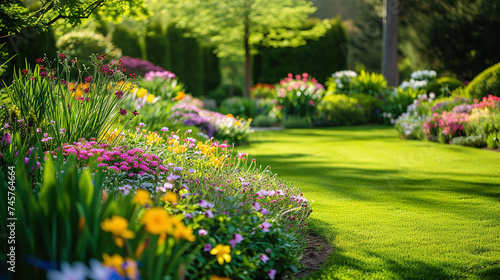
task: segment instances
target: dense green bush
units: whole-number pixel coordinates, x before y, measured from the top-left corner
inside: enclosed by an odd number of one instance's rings
[[[325,115],[327,119],[331,124],[336,126],[347,125],[353,125],[363,123],[365,120],[365,115],[364,111],[359,104],[356,99],[342,94],[332,95],[324,97],[321,101],[318,106],[319,111]]]
[[[478,98],[484,97],[489,95],[500,96],[500,63],[498,63],[488,68],[475,77],[468,85],[466,89],[471,98]]]
[[[301,73],[306,72],[317,78],[320,83],[324,83],[333,72],[347,68],[347,36],[346,30],[340,19],[330,19],[331,29],[327,31],[325,36],[316,41],[312,40],[308,41],[306,45],[295,48],[266,48],[264,47],[259,49],[259,54],[254,57],[253,76],[254,82],[271,83],[276,83],[288,73]],[[312,20],[307,24],[306,28],[312,27],[316,21]]]
[[[257,127],[269,127],[273,126],[276,121],[275,119],[267,115],[259,115],[255,117],[255,118],[252,122],[252,126]]]
[[[353,79],[352,91],[367,94],[376,97],[383,97],[385,91],[387,87],[387,82],[385,78],[382,74],[374,73],[370,74],[362,70],[359,75]]]
[[[355,98],[361,106],[365,112],[366,117],[368,121],[373,122],[378,120],[377,108],[378,109],[380,110],[383,106],[384,102],[383,100],[364,93],[353,93],[355,94],[350,94],[349,97]]]
[[[305,117],[292,115],[288,115],[285,119],[284,117],[282,121],[282,126],[286,128],[311,128],[313,124],[312,125],[312,121],[310,117]]]
[[[428,93],[433,92],[438,96],[444,96],[446,97],[451,92],[460,87],[462,87],[466,85],[461,81],[455,78],[451,77],[443,77],[441,78],[440,78],[435,81],[430,82],[427,86],[427,91]]]
[[[251,99],[240,97],[232,97],[223,101],[220,106],[220,112],[224,114],[231,114],[238,117],[247,118],[251,118],[255,117],[257,110],[255,101]]]
[[[113,44],[109,38],[90,30],[85,30],[83,31],[75,31],[67,33],[60,37],[57,41],[56,46],[59,50],[73,58],[78,58],[79,62],[87,65],[90,61],[89,54],[106,54],[108,59],[119,59],[122,55],[122,51]]]
[[[124,23],[119,25],[115,25],[115,29],[112,33],[112,42],[118,47],[122,50],[122,55],[131,57],[136,58],[142,58],[142,52],[139,39],[134,29],[132,29],[126,24]]]

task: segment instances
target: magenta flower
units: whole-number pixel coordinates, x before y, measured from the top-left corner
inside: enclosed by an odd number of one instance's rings
[[[170,130],[166,127],[164,127],[160,129],[162,130],[160,131],[164,132],[168,132]]]
[[[123,97],[124,93],[121,91],[115,91],[115,94],[118,99],[121,99]]]
[[[215,205],[204,200],[201,200],[199,203],[200,207],[205,208],[213,208],[214,206]]]
[[[259,203],[257,202],[253,202],[252,205],[255,209],[255,211],[259,211],[261,208]]]
[[[205,212],[206,216],[206,217],[211,218],[215,217],[214,216],[211,210],[208,210]]]
[[[198,232],[198,233],[200,236],[204,236],[208,234],[208,231],[204,229],[200,229]]]
[[[163,187],[167,189],[172,189],[173,188],[173,184],[167,182],[165,183],[164,183]]]
[[[211,250],[212,248],[213,247],[209,244],[206,244],[204,247],[204,251],[206,252]]]
[[[271,253],[271,249],[267,248],[269,249],[266,249],[266,253],[269,253],[267,254]]]

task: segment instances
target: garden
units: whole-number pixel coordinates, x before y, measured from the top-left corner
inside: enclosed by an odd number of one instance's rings
[[[500,275],[500,51],[493,45],[463,38],[451,48],[438,34],[462,30],[472,21],[481,26],[481,36],[489,33],[499,20],[484,15],[500,10],[499,4],[458,0],[447,3],[383,1],[357,0],[347,4],[336,1],[279,0],[263,1],[168,0],[24,1],[8,1],[0,6],[0,80],[0,188],[3,196],[0,202],[0,279],[209,279],[498,279]],[[398,18],[400,41],[391,49],[389,15]],[[438,24],[442,29],[416,24],[418,20]],[[447,19],[444,11],[452,11],[455,17]],[[391,2],[401,9],[394,12]]]

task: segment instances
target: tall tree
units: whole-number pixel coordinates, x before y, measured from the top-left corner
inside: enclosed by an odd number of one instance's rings
[[[385,77],[387,81],[389,86],[398,86],[398,69],[397,65],[398,49],[398,24],[399,2],[398,0],[384,0],[384,19],[383,42],[383,49],[382,72]]]
[[[248,97],[251,84],[251,55],[256,53],[255,46],[294,47],[305,44],[307,39],[318,38],[324,35],[328,28],[328,22],[324,21],[316,25],[311,29],[303,29],[305,21],[316,9],[310,1],[306,0],[169,0],[169,10],[180,27],[190,29],[190,35],[215,46],[215,50],[220,57],[244,57],[244,94]]]

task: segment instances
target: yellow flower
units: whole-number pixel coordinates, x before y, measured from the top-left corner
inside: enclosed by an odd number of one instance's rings
[[[178,239],[184,239],[192,242],[196,240],[196,238],[193,234],[193,229],[188,227],[181,223],[179,223],[176,227],[174,232],[174,236]]]
[[[215,255],[217,259],[219,264],[222,265],[224,262],[225,260],[228,264],[231,260],[230,250],[231,252],[231,250],[229,245],[225,245],[219,244],[209,252],[211,255]]]
[[[231,114],[230,114],[225,115],[229,118],[233,118],[235,117]]]
[[[161,138],[157,132],[152,132],[154,133],[149,132],[148,136],[145,138],[147,139],[146,142],[148,145],[157,144],[158,144],[163,141],[164,141],[162,137]]]
[[[186,95],[183,91],[179,91],[176,96],[175,99],[179,101],[180,100],[184,99],[186,96]]]
[[[103,257],[103,263],[102,261],[103,266],[108,267],[116,271],[120,276],[126,276],[130,279],[134,280],[139,278],[138,268],[137,264],[133,259],[127,258],[126,260],[121,256],[117,254],[110,256],[104,252]]]
[[[152,103],[155,98],[155,96],[151,94],[148,94],[146,100],[147,102]]]
[[[150,195],[148,191],[144,190],[137,190],[136,194],[135,195],[132,200],[133,203],[141,204],[143,206],[147,205],[146,204],[150,199]]]
[[[146,96],[147,92],[147,89],[144,88],[141,88],[137,89],[137,90],[136,94],[138,98],[144,98],[142,97]]]
[[[211,280],[232,280],[231,278],[225,277],[214,275],[213,275],[208,279]]]
[[[152,233],[150,234],[158,235],[162,233],[166,233],[173,232],[173,227],[180,223],[180,220],[174,216],[169,216],[163,208],[159,207],[155,207],[147,210],[142,218],[141,223],[145,224],[145,228],[147,232]]]
[[[178,202],[178,198],[176,193],[168,191],[166,195],[165,195],[160,199],[164,202],[168,202],[167,201],[173,204]]]
[[[101,223],[101,227],[104,231],[112,233],[115,239],[115,242],[119,247],[123,247],[124,239],[131,239],[135,237],[135,233],[128,229],[129,224],[128,220],[122,217],[118,216],[114,216],[110,219],[106,219]]]
[[[234,126],[242,126],[242,125],[240,121],[235,121]]]

